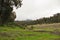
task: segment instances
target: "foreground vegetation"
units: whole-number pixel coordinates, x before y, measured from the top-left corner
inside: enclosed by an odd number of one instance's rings
[[[9,27],[8,26],[0,26],[0,40],[60,40],[60,30],[58,29],[58,27],[60,24],[43,24],[43,25],[39,25],[39,26],[42,26],[42,27],[38,27],[38,25],[33,25],[34,28],[33,29],[29,29],[30,28],[28,25],[29,28],[25,28],[25,29],[23,29],[17,26]],[[57,31],[55,30],[57,28]],[[56,27],[56,25],[58,26]],[[50,28],[52,26],[52,28]],[[49,25],[47,26],[47,25]],[[50,26],[48,27],[48,26]],[[31,25],[32,26],[32,25]],[[53,26],[52,25],[53,25]],[[55,26],[54,25],[55,25]],[[45,26],[45,27],[44,26]],[[47,26],[47,27],[46,26]],[[59,27],[60,28],[60,27]],[[38,29],[39,28],[39,29]],[[49,29],[48,28],[49,28]],[[53,28],[54,28],[54,29]],[[38,29],[38,30],[37,29]],[[43,31],[42,31],[43,30]]]

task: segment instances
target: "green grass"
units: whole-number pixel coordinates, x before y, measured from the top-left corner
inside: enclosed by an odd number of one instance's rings
[[[3,27],[0,27],[0,40],[60,40],[60,36],[58,35],[53,34],[49,33],[39,32],[33,32],[33,30],[23,29],[22,29],[18,27],[12,27],[14,28],[10,27],[5,27],[7,26]]]

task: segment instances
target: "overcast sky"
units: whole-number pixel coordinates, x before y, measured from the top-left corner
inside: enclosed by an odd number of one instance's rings
[[[21,3],[23,3],[22,7],[14,10],[15,11],[17,16],[16,20],[20,20],[33,19],[34,20],[35,19],[39,19],[39,18],[52,16],[52,15],[57,13],[60,12],[60,2],[59,4],[60,0],[23,0],[23,2]]]

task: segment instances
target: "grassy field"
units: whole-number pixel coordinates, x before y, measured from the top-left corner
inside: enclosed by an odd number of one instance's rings
[[[55,23],[57,24],[44,24],[38,25],[40,24],[34,25],[26,26],[28,27],[26,29],[22,29],[16,26],[14,27],[1,26],[0,27],[0,40],[60,40],[60,23]],[[33,29],[28,29],[32,27],[30,26],[33,26]]]

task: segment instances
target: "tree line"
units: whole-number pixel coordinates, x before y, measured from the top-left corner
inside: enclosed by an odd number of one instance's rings
[[[53,16],[45,18],[47,17],[45,17],[41,19],[37,19],[36,21],[38,24],[49,23],[60,23],[60,13],[55,14]]]
[[[54,14],[54,15],[49,17],[45,17],[35,20],[31,20],[27,21],[29,20],[23,21],[16,21],[14,22],[20,25],[30,25],[39,24],[43,24],[54,23],[60,23],[60,13],[56,13],[58,14]]]

